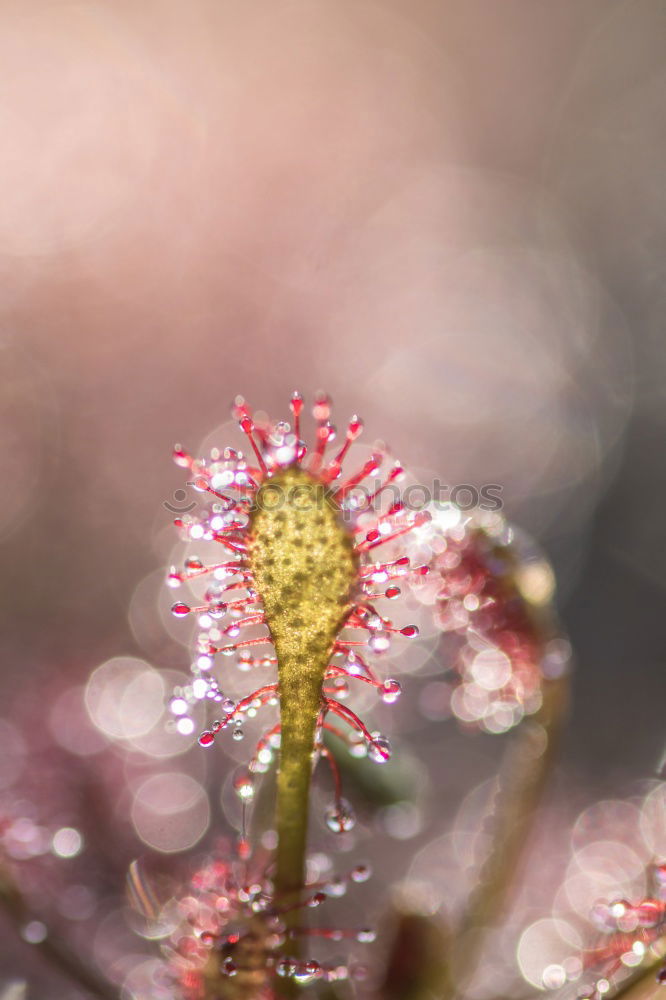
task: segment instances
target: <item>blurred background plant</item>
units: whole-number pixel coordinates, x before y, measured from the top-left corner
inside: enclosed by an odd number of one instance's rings
[[[587,917],[598,898],[640,899],[650,891],[650,864],[663,857],[664,529],[661,501],[665,350],[662,329],[664,236],[664,6],[659,0],[482,3],[277,1],[269,6],[211,2],[7,2],[0,12],[0,103],[3,115],[0,221],[0,338],[5,471],[0,527],[4,555],[0,788],[2,854],[30,909],[5,892],[23,937],[7,917],[0,935],[0,979],[6,999],[73,1000],[87,995],[64,969],[79,956],[129,997],[150,989],[160,950],[125,901],[126,872],[160,903],[221,834],[233,835],[240,808],[229,777],[244,748],[231,745],[211,756],[165,725],[167,694],[189,665],[162,580],[174,544],[170,524],[183,482],[165,459],[176,439],[196,442],[226,418],[227,403],[240,387],[274,414],[295,385],[329,388],[339,406],[385,434],[420,482],[501,484],[506,513],[538,539],[555,564],[561,616],[576,653],[571,705],[557,763],[499,928],[486,937],[480,971],[456,989],[472,1000],[531,995],[543,987],[543,973],[595,942]],[[364,916],[384,930],[374,954],[390,948],[392,910],[404,940],[438,955],[474,884],[490,835],[484,820],[495,790],[498,749],[512,734],[464,733],[451,720],[448,641],[435,629],[412,649],[401,703],[389,709],[396,750],[390,778],[355,779],[358,845],[376,871],[362,891]],[[419,979],[392,966],[384,992]],[[363,989],[378,990],[376,965]],[[62,938],[62,954],[44,954]]]

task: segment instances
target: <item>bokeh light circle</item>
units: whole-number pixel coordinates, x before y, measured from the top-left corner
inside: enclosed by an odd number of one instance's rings
[[[165,696],[164,684],[158,671],[141,659],[119,656],[108,660],[93,671],[86,686],[85,695],[86,708],[94,724],[107,736],[120,740],[135,739],[149,732],[162,715]]]
[[[165,853],[172,853],[189,849],[199,841],[208,828],[210,820],[210,808],[208,796],[202,785],[189,775],[177,771],[152,775],[143,782],[135,793],[131,810],[131,818],[136,833],[149,848]]]

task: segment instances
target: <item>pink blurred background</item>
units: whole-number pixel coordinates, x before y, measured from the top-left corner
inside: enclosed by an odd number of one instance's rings
[[[340,422],[353,411],[365,417],[368,441],[381,436],[420,475],[450,483],[502,483],[506,514],[538,536],[559,572],[562,614],[577,653],[575,702],[559,780],[586,800],[658,775],[663,754],[665,541],[663,510],[666,344],[664,340],[666,13],[662,0],[506,1],[223,0],[3,1],[0,10],[0,393],[4,464],[0,535],[2,546],[2,705],[22,767],[3,787],[7,799],[51,795],[49,823],[70,825],[71,810],[82,809],[94,840],[125,793],[114,760],[81,751],[74,768],[53,730],[78,725],[65,706],[54,724],[51,705],[113,655],[146,656],[158,669],[186,669],[186,654],[160,626],[127,618],[141,580],[158,581],[173,542],[164,505],[183,484],[169,457],[175,440],[192,447],[227,418],[230,400],[240,391],[257,407],[279,415],[294,388],[332,393]],[[116,887],[136,847],[130,825],[91,867]],[[450,794],[480,780],[496,751],[477,741]],[[1,972],[20,983],[31,958],[8,943]],[[464,756],[466,741],[448,729],[441,745]],[[79,768],[92,799],[82,798]]]

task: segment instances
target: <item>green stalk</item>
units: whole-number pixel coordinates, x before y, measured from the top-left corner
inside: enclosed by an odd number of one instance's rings
[[[542,705],[536,713],[523,721],[510,739],[499,770],[497,793],[491,818],[491,846],[469,898],[462,919],[455,930],[455,953],[450,953],[442,976],[439,994],[440,1000],[446,1000],[456,995],[456,983],[464,982],[474,971],[481,959],[485,934],[506,908],[525,852],[538,807],[551,772],[568,703],[569,679],[566,675],[556,680],[543,680]],[[552,606],[534,606],[515,582],[518,563],[510,548],[500,546],[494,554],[505,561],[511,571],[506,586],[524,601],[525,609],[537,632],[544,640],[558,634]]]
[[[281,895],[298,891],[304,884],[309,806],[309,796],[316,723],[320,708],[322,679],[318,670],[312,670],[304,677],[296,678],[289,668],[278,670],[280,695],[281,741],[277,781],[276,820],[277,835],[275,884],[276,894]]]
[[[458,935],[488,927],[502,913],[514,883],[514,879],[529,839],[529,835],[556,753],[560,726],[567,702],[568,680],[562,679],[544,683],[542,709],[522,723],[509,743],[499,772],[499,785],[492,818],[492,842],[490,851],[482,867],[477,884],[469,898],[462,924],[458,928]]]
[[[447,962],[440,966],[440,979],[437,990],[438,1000],[449,1000],[458,994],[457,984],[462,983],[473,973],[482,957],[485,935],[506,907],[527,845],[539,802],[547,782],[555,755],[560,727],[567,702],[568,683],[566,678],[545,683],[542,708],[532,717],[522,723],[509,743],[500,769],[499,786],[492,818],[492,839],[490,851],[481,869],[477,883],[468,900],[463,918],[455,930],[455,948],[450,949]]]

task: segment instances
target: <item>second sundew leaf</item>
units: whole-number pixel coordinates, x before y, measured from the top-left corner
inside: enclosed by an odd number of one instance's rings
[[[274,884],[278,893],[297,890],[303,885],[306,847],[309,791],[317,721],[322,708],[322,687],[333,644],[350,608],[351,591],[357,578],[358,562],[351,535],[322,483],[302,468],[292,467],[276,474],[258,490],[256,509],[250,524],[249,562],[277,656],[281,730],[276,823],[278,838]]]

